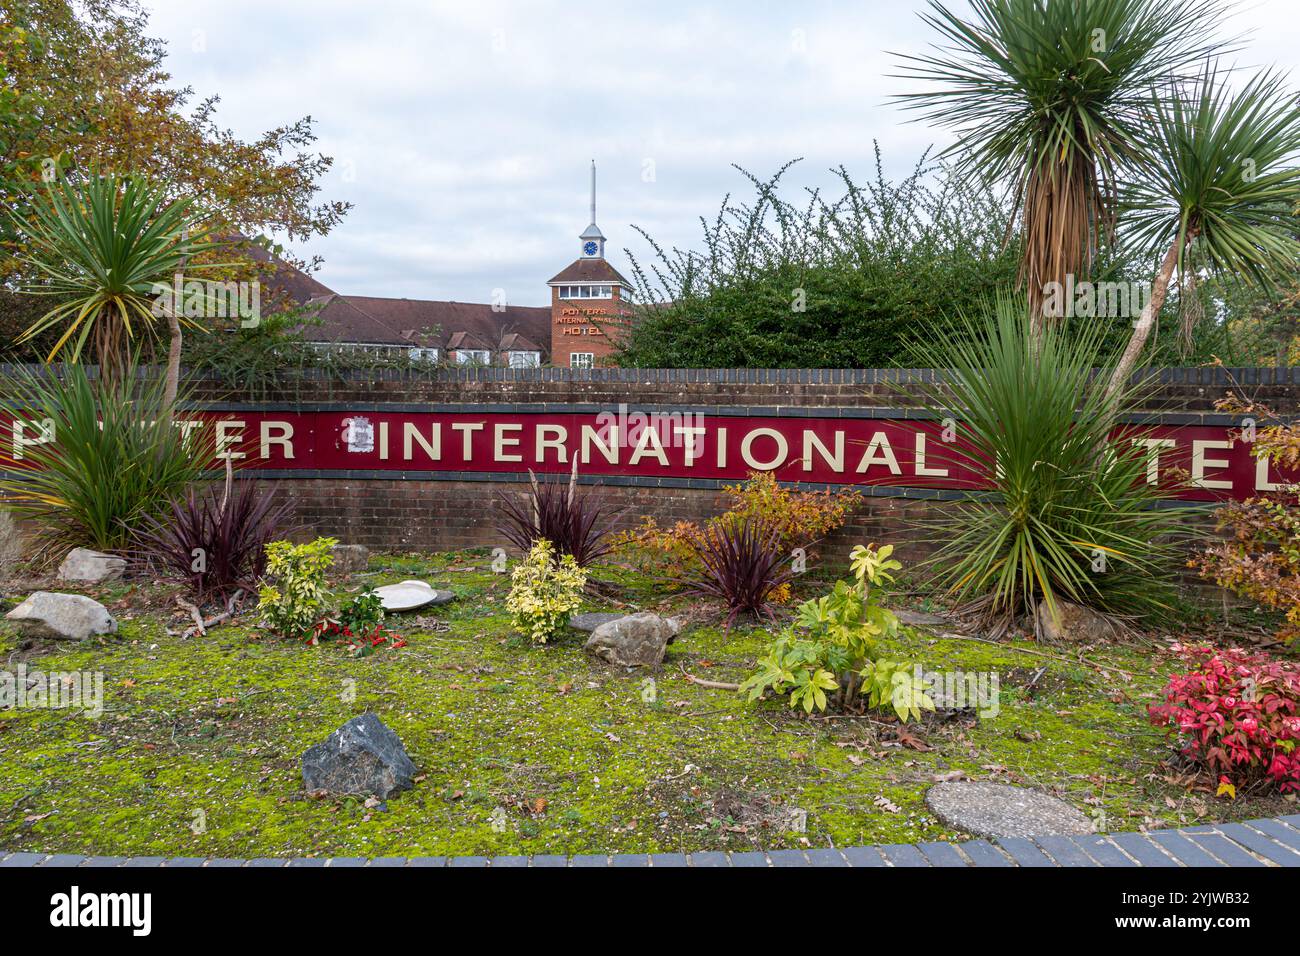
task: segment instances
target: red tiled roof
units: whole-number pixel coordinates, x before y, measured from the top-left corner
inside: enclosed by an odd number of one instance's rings
[[[593,282],[606,283],[619,282],[626,286],[630,284],[606,260],[598,258],[576,260],[549,281],[553,283],[561,282],[568,283],[589,283]]]
[[[522,335],[535,342],[550,343],[551,309],[544,307],[508,306],[497,312],[489,304],[482,304],[355,296],[332,295],[319,301],[318,323],[305,329],[305,338],[314,341],[404,345],[447,348],[484,348],[498,350],[507,335]]]

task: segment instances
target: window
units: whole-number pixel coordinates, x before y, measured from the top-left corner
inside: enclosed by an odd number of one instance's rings
[[[436,348],[411,348],[408,354],[410,359],[415,362],[419,362],[431,364],[436,364],[439,359],[439,350]]]
[[[536,351],[524,351],[512,350],[507,353],[509,368],[536,368],[540,366],[540,352]]]
[[[558,286],[560,297],[564,299],[590,299],[595,298],[604,299],[613,298],[613,285],[580,285],[578,286]]]
[[[462,365],[472,364],[485,365],[490,364],[490,354],[488,350],[470,349],[460,349],[456,351],[456,363]]]
[[[594,353],[590,352],[575,352],[570,354],[570,368],[590,368],[594,367]]]

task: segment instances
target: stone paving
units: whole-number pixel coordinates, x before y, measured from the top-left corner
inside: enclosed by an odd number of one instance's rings
[[[977,840],[955,843],[935,842],[838,849],[831,848],[758,852],[701,852],[688,854],[550,855],[490,857],[280,858],[226,859],[143,857],[86,857],[66,854],[0,853],[0,868],[33,867],[251,867],[373,867],[537,868],[640,867],[818,867],[1160,867],[1237,866],[1300,867],[1300,814],[1283,817],[1140,833],[1126,833]]]

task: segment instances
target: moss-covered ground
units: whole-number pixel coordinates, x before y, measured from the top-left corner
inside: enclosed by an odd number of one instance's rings
[[[1077,650],[1022,641],[994,644],[907,628],[889,652],[937,668],[999,674],[998,714],[933,716],[905,733],[884,715],[808,718],[775,701],[750,704],[735,693],[690,683],[684,673],[722,682],[743,680],[768,636],[767,630],[693,626],[671,646],[661,671],[635,674],[594,662],[583,652],[581,633],[552,646],[532,646],[512,632],[503,607],[509,580],[491,572],[485,552],[420,556],[375,556],[367,572],[344,581],[344,591],[419,576],[457,593],[457,601],[432,613],[389,619],[409,646],[354,660],[336,646],[312,647],[276,640],[244,622],[185,640],[179,635],[187,620],[155,593],[121,584],[90,591],[119,615],[121,634],[95,643],[28,646],[15,632],[0,632],[0,667],[104,673],[104,712],[98,719],[65,709],[0,709],[0,849],[130,855],[435,855],[673,851],[821,846],[959,838],[927,812],[923,792],[936,780],[967,777],[1028,785],[1052,791],[1115,830],[1261,815],[1277,811],[1277,797],[1218,799],[1170,762],[1170,746],[1144,716],[1170,665],[1158,642],[1147,640]],[[371,709],[398,734],[422,772],[416,787],[375,808],[355,799],[314,798],[303,791],[298,757],[348,719]],[[631,572],[610,569],[619,607],[690,609]]]

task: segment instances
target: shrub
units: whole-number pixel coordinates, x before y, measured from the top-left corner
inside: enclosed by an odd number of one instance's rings
[[[985,288],[1016,281],[1016,246],[1005,242],[1011,209],[983,185],[936,169],[923,157],[902,181],[888,181],[879,155],[871,182],[856,183],[845,169],[833,170],[842,187],[834,197],[814,192],[805,204],[783,197],[782,180],[795,162],[788,163],[766,181],[736,167],[754,188],[749,199],[737,201],[729,194],[704,228],[703,242],[693,249],[666,249],[642,231],[653,252],[650,261],[630,259],[637,303],[644,303],[620,360],[625,367],[798,368],[877,367],[896,363],[903,335],[921,321],[940,321],[976,301]]]
[[[839,581],[830,593],[800,605],[794,626],[785,629],[769,646],[756,672],[739,687],[754,701],[770,690],[778,695],[788,695],[790,707],[802,706],[806,713],[834,708],[844,710],[862,706],[892,707],[900,720],[919,719],[921,710],[935,709],[923,683],[916,681],[911,665],[877,658],[878,641],[897,634],[898,618],[878,603],[887,585],[893,581],[891,573],[903,566],[891,558],[893,546],[879,548],[856,546],[849,557],[854,582]]]
[[[260,588],[258,608],[271,631],[280,637],[301,639],[310,634],[327,607],[329,598],[326,586],[326,573],[333,562],[331,550],[339,542],[331,537],[320,537],[309,543],[296,546],[288,541],[276,541],[266,546],[266,580]]]
[[[781,548],[788,552],[796,548],[808,548],[844,524],[847,511],[861,501],[861,493],[852,489],[813,491],[799,491],[781,486],[772,472],[751,472],[745,484],[728,486],[724,490],[730,500],[724,519],[757,521],[777,532]]]
[[[577,491],[577,461],[576,456],[567,486],[550,479],[538,480],[530,469],[531,491],[519,500],[505,499],[500,506],[501,525],[497,529],[522,552],[530,553],[539,540],[546,540],[559,554],[572,556],[578,567],[586,568],[612,550],[613,542],[610,537],[614,523],[621,513],[611,511],[591,495]]]
[[[1214,545],[1190,563],[1206,577],[1244,597],[1285,613],[1285,622],[1277,637],[1300,642],[1300,510],[1294,503],[1297,486],[1292,485],[1279,492],[1226,504],[1216,512],[1219,530],[1232,529],[1232,538]],[[1251,454],[1291,470],[1300,466],[1300,424],[1276,423],[1257,429]],[[1267,407],[1231,396],[1216,403],[1218,411],[1249,417],[1257,421],[1278,421]]]
[[[622,558],[641,571],[667,578],[681,579],[698,570],[700,562],[693,543],[700,531],[697,523],[680,520],[671,527],[663,529],[652,516],[644,515],[637,527],[617,533],[612,539],[613,550]],[[673,580],[669,584],[680,584],[680,580]]]
[[[1148,454],[1123,436],[1112,443],[1110,432],[1115,416],[1134,407],[1137,389],[1126,386],[1114,407],[1108,404],[1100,376],[1094,387],[1093,370],[1107,364],[1097,325],[1054,324],[1033,338],[1023,301],[1003,300],[982,320],[968,322],[961,337],[938,344],[918,344],[913,355],[918,367],[945,368],[944,380],[915,386],[918,399],[937,419],[955,419],[955,441],[936,445],[946,464],[974,472],[986,483],[975,494],[940,511],[938,518],[921,526],[936,545],[932,562],[939,580],[965,606],[1003,629],[1041,599],[1055,616],[1059,599],[1110,611],[1141,615],[1169,610],[1177,561],[1174,541],[1189,510],[1157,506],[1172,484],[1167,474],[1159,485],[1147,483]]]
[[[307,639],[307,643],[314,645],[324,642],[336,642],[345,644],[354,658],[368,656],[381,648],[397,649],[406,646],[406,641],[401,635],[389,631],[382,626],[384,611],[381,598],[371,589],[366,589],[342,606],[335,617],[326,619],[317,623],[312,633]]]
[[[1300,668],[1259,653],[1249,653],[1238,648],[1220,650],[1207,646],[1175,646],[1174,650],[1189,669],[1171,676],[1164,692],[1165,703],[1149,706],[1150,719],[1176,739],[1179,751],[1219,778],[1219,792],[1235,795],[1235,788],[1267,779],[1284,792],[1300,790]]]
[[[515,628],[529,635],[534,642],[544,644],[559,637],[567,626],[570,615],[581,604],[581,593],[586,584],[586,574],[571,554],[556,556],[549,542],[543,538],[534,544],[523,561],[512,571],[511,580],[512,584],[507,603]]]
[[[790,579],[790,569],[781,567],[785,559],[777,531],[753,520],[713,521],[693,539],[693,547],[701,565],[687,581],[689,593],[722,599],[728,611],[726,626],[728,631],[741,613],[771,617],[772,593]]]
[[[270,493],[259,490],[250,480],[232,481],[229,475],[223,485],[210,486],[199,495],[191,488],[183,499],[172,501],[169,512],[161,518],[145,517],[134,539],[137,561],[147,562],[169,578],[183,581],[200,603],[211,596],[223,600],[240,589],[251,591],[267,566],[266,546],[285,532],[284,526],[292,505],[287,503],[276,506]]]
[[[860,492],[850,489],[814,492],[798,491],[780,486],[772,472],[752,472],[745,483],[726,487],[727,509],[715,522],[754,520],[777,532],[781,552],[789,554],[798,547],[808,550],[827,534],[843,525],[848,510],[861,500]],[[700,561],[695,545],[701,534],[699,526],[692,522],[680,521],[670,528],[660,528],[652,517],[646,515],[639,526],[615,536],[614,545],[622,555],[642,569],[682,578],[699,573]]]
[[[116,384],[90,379],[82,365],[65,365],[47,374],[21,369],[4,383],[5,395],[0,398],[0,419],[18,422],[27,441],[45,437],[44,443],[22,445],[20,460],[0,452],[0,468],[22,476],[0,479],[0,491],[16,518],[28,520],[35,529],[33,543],[40,556],[48,560],[78,546],[109,552],[125,550],[148,518],[160,516],[206,471],[204,425],[189,431],[173,424],[163,382],[137,382],[131,369]]]

